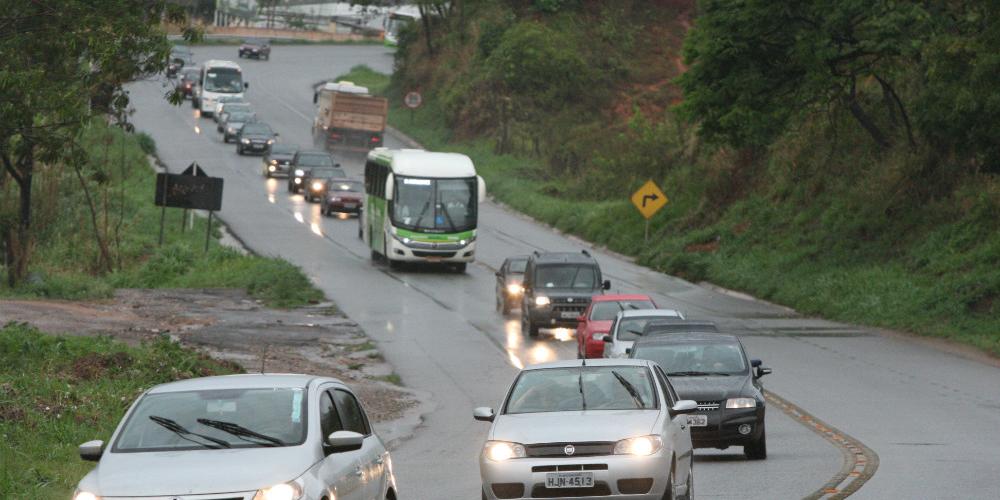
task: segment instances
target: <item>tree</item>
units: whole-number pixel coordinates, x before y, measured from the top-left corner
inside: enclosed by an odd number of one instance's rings
[[[678,79],[686,97],[680,108],[683,114],[700,124],[700,133],[707,139],[740,147],[759,147],[768,145],[785,130],[793,117],[835,107],[846,109],[878,145],[888,147],[894,140],[867,103],[864,94],[871,86],[882,94],[886,119],[893,121],[898,116],[912,143],[913,135],[908,110],[896,87],[896,79],[919,59],[919,42],[927,36],[928,14],[919,3],[863,0],[744,1],[706,0],[700,4],[702,11],[686,41],[684,51],[689,70]]]
[[[15,286],[26,274],[31,243],[33,177],[38,163],[59,164],[77,162],[82,155],[74,141],[81,130],[97,113],[89,103],[98,94],[110,94],[109,109],[112,115],[121,118],[128,106],[128,97],[122,88],[123,84],[139,76],[157,73],[165,66],[170,46],[160,22],[180,23],[186,19],[183,7],[163,0],[36,0],[29,2],[9,2],[0,20],[0,59],[5,63],[0,69],[0,161],[4,170],[17,185],[19,198],[16,224],[5,224],[0,229],[7,250],[6,265],[9,286]],[[189,29],[184,35],[190,38],[197,34]]]

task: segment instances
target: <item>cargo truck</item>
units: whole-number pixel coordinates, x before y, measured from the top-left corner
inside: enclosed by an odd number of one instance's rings
[[[360,146],[369,149],[382,146],[388,108],[388,99],[370,95],[367,88],[344,81],[328,82],[318,87],[314,95],[314,102],[316,106],[316,116],[313,127],[313,133],[318,146],[330,147],[339,145],[350,146]]]

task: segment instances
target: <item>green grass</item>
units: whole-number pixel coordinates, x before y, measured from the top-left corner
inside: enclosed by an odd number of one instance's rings
[[[220,232],[214,228],[208,252],[203,252],[208,220],[195,216],[193,228],[182,230],[183,210],[166,209],[164,245],[158,245],[161,210],[152,203],[156,176],[148,164],[146,154],[155,150],[155,143],[145,134],[132,135],[96,122],[86,132],[80,141],[87,150],[92,170],[84,171],[93,197],[99,200],[98,226],[104,227],[114,263],[112,273],[102,269],[89,210],[78,180],[69,168],[45,168],[35,179],[35,250],[32,256],[29,279],[14,290],[0,284],[0,297],[23,297],[73,299],[106,298],[117,288],[227,287],[244,289],[252,296],[273,307],[294,307],[322,300],[323,296],[298,268],[281,259],[242,254],[219,243]],[[9,204],[0,203],[0,211],[10,209],[16,199],[11,182],[0,193]]]
[[[612,193],[601,199],[574,196],[573,184],[601,182],[604,171],[571,172],[572,180],[551,174],[542,160],[532,157],[494,154],[491,139],[456,140],[434,95],[424,95],[424,105],[415,112],[401,106],[399,96],[388,91],[392,101],[388,122],[430,149],[470,155],[493,197],[560,230],[636,258],[640,264],[694,281],[706,280],[792,307],[802,312],[851,323],[883,327],[954,340],[1000,356],[1000,181],[994,178],[969,179],[948,198],[910,201],[897,207],[875,203],[892,195],[879,190],[897,183],[818,172],[806,181],[789,179],[782,169],[792,170],[777,157],[758,176],[788,183],[760,188],[719,211],[705,202],[733,172],[704,165],[678,165],[656,180],[671,199],[668,205],[651,219],[651,240],[643,240],[644,221],[627,199],[629,192]],[[391,88],[389,77],[358,66],[339,78],[360,82],[382,93]],[[812,151],[816,138],[806,136],[795,162],[817,162]],[[905,170],[890,159],[880,159],[883,171]],[[857,159],[843,158],[844,163],[852,166]],[[783,144],[786,149],[794,151],[796,144]]]
[[[77,445],[93,439],[108,440],[127,408],[141,392],[154,385],[184,378],[237,373],[239,369],[183,348],[165,338],[136,347],[130,347],[106,337],[49,336],[24,325],[8,324],[0,329],[0,395],[0,464],[0,497],[9,500],[52,498],[70,498],[77,482],[95,465],[78,458]]]

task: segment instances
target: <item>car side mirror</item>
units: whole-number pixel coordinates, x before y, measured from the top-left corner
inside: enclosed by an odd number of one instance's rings
[[[333,432],[326,438],[325,443],[327,450],[331,453],[338,453],[358,450],[362,447],[365,436],[357,432],[340,430]]]
[[[686,414],[694,412],[698,409],[698,405],[696,401],[690,400],[680,400],[674,404],[671,410],[675,414]]]
[[[765,367],[758,367],[756,371],[756,378],[759,378],[765,375],[771,374],[772,373],[772,369]]]
[[[93,440],[84,443],[79,446],[78,451],[80,458],[87,461],[99,461],[103,453],[104,443],[102,440]]]
[[[495,414],[492,408],[486,407],[479,407],[474,409],[473,414],[474,419],[478,421],[483,421],[492,422],[495,418]]]
[[[312,103],[317,104],[318,102],[318,93],[316,92],[314,92],[313,99]]]
[[[602,337],[602,341],[606,343],[612,343],[613,341],[612,337],[610,335],[606,335]]]
[[[751,359],[750,361],[751,367],[756,368],[761,366],[762,364],[762,360],[758,359]]]
[[[501,277],[502,275],[503,274],[499,271],[497,271],[494,273],[496,277]]]
[[[610,280],[605,280],[602,284],[602,289],[604,290],[608,290],[611,288],[611,284]]]
[[[632,351],[632,349],[631,347],[627,347],[625,350],[625,354],[628,355],[630,355]]]
[[[244,82],[244,88],[247,89],[249,88],[249,82]]]

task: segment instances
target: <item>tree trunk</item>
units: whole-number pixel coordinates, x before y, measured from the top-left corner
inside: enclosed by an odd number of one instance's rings
[[[419,6],[419,10],[424,29],[424,36],[427,50],[429,56],[434,56],[434,51],[432,41],[431,23],[430,22],[429,15],[430,11],[423,6]]]
[[[104,271],[109,273],[113,271],[112,266],[112,262],[109,249],[105,240],[102,236],[96,208],[88,186],[80,170],[79,165],[74,164],[74,169],[85,196],[90,213],[94,236],[100,253],[99,267]]]

